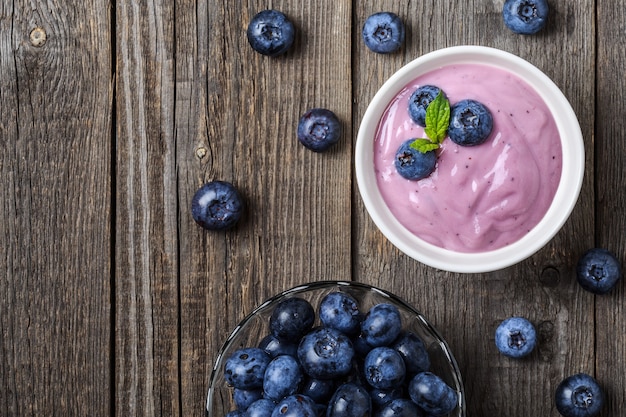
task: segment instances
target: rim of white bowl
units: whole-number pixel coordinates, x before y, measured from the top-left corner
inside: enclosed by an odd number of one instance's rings
[[[577,202],[582,185],[585,167],[585,153],[582,133],[578,119],[568,100],[559,88],[551,79],[535,66],[517,55],[491,47],[471,45],[462,45],[437,50],[418,57],[401,68],[385,82],[375,95],[367,108],[360,125],[355,148],[355,170],[358,188],[366,208],[373,221],[386,238],[401,251],[412,258],[432,267],[451,272],[466,273],[481,273],[502,269],[513,265],[531,256],[542,248],[557,234],[569,217]],[[379,121],[389,102],[403,87],[417,76],[444,66],[459,63],[475,63],[495,66],[513,72],[528,83],[539,94],[553,114],[561,138],[563,163],[560,182],[553,200],[544,218],[529,232],[516,242],[496,250],[477,253],[464,253],[447,250],[424,241],[403,227],[388,208],[379,191],[373,166],[374,137]]]

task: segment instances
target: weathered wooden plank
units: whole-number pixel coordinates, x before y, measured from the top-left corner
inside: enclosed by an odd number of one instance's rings
[[[119,1],[116,7],[116,56],[117,62],[116,83],[116,129],[117,133],[115,219],[115,415],[180,415],[178,299],[178,248],[176,182],[174,115],[175,109],[174,66],[174,5],[170,2],[133,2]]]
[[[351,1],[323,2],[272,2],[271,7],[285,13],[295,24],[297,32],[294,48],[284,56],[268,58],[251,50],[244,31],[253,15],[270,6],[260,1],[244,2],[236,1],[231,3],[209,2],[207,12],[200,5],[196,16],[191,4],[181,6],[179,18],[187,26],[178,33],[180,50],[186,58],[177,55],[177,114],[180,224],[181,312],[182,334],[183,403],[188,415],[204,402],[210,368],[227,333],[255,306],[275,292],[310,281],[335,278],[350,279],[351,233],[350,211],[351,189],[351,94],[350,47]],[[189,215],[189,203],[194,192],[203,182],[216,179],[230,181],[239,188],[247,203],[247,216],[236,229],[223,233],[209,233],[198,228]],[[301,146],[295,137],[299,116],[310,107],[326,107],[335,112],[345,127],[339,145],[327,153],[317,155]]]
[[[625,237],[626,223],[626,212],[624,207],[626,175],[626,162],[624,146],[624,120],[623,115],[626,110],[623,93],[626,83],[622,69],[626,61],[625,44],[623,36],[615,34],[623,34],[626,27],[623,4],[604,1],[598,1],[597,6],[598,37],[597,66],[597,86],[596,109],[597,115],[595,149],[596,160],[595,171],[596,207],[597,219],[596,226],[597,236],[596,245],[611,250],[619,259],[623,267],[626,266],[626,241]],[[607,416],[623,414],[623,406],[626,402],[625,382],[626,367],[624,360],[626,356],[626,344],[624,338],[626,331],[626,323],[623,319],[626,313],[626,299],[624,295],[624,282],[609,294],[596,297],[596,377],[607,392],[608,404],[602,415]]]
[[[435,270],[408,259],[389,244],[368,217],[357,194],[355,198],[355,278],[382,287],[401,295],[422,310],[443,333],[457,357],[465,379],[469,415],[554,415],[553,391],[564,374],[583,369],[594,371],[594,335],[583,330],[593,328],[593,301],[578,289],[573,278],[573,263],[580,252],[593,243],[593,196],[592,177],[587,175],[580,202],[562,232],[544,249],[530,259],[506,270],[487,274],[458,275]],[[548,30],[535,36],[526,37],[512,34],[504,27],[501,16],[502,2],[408,2],[400,5],[390,0],[376,4],[360,3],[355,10],[355,24],[359,27],[370,13],[382,10],[394,11],[404,19],[408,28],[408,37],[404,51],[392,56],[376,55],[367,50],[357,34],[354,43],[354,106],[353,119],[355,134],[368,102],[386,79],[404,64],[424,53],[443,47],[464,44],[474,44],[497,47],[521,56],[545,71],[566,94],[580,118],[588,152],[587,162],[592,164],[592,140],[594,115],[587,105],[594,100],[594,45],[593,16],[584,10],[593,10],[593,2],[550,2],[552,10]],[[497,354],[492,333],[500,320],[512,315],[525,315],[539,327],[542,337],[539,348],[527,361],[511,361]]]
[[[111,400],[110,342],[111,330],[111,119],[112,97],[111,79],[110,4],[106,1],[94,1],[87,9],[79,2],[4,2],[0,2],[0,178],[0,327],[2,336],[0,343],[0,416],[65,415],[109,415]]]

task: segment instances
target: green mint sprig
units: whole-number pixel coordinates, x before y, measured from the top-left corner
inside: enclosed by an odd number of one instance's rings
[[[410,147],[423,153],[438,149],[446,136],[450,118],[450,103],[440,90],[436,97],[428,106],[426,110],[425,121],[425,133],[428,138],[416,138],[410,145]]]

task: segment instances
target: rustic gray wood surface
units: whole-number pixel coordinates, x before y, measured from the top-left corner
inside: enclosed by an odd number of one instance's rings
[[[60,415],[65,416],[203,416],[210,369],[222,342],[234,326],[257,305],[276,292],[307,282],[329,279],[356,280],[395,292],[422,311],[447,339],[463,372],[469,416],[558,416],[552,395],[562,377],[582,371],[595,375],[608,394],[603,416],[621,416],[626,402],[626,305],[623,282],[610,295],[594,296],[575,284],[574,264],[582,252],[593,246],[607,247],[625,261],[624,129],[625,2],[550,0],[551,14],[546,30],[534,36],[517,36],[504,27],[501,16],[503,1],[305,1],[299,2],[93,1],[1,1],[0,10],[0,416]],[[587,167],[579,203],[561,232],[535,256],[505,270],[484,274],[453,274],[427,267],[398,252],[377,230],[362,204],[354,178],[353,149],[360,121],[372,96],[389,76],[414,58],[439,48],[464,44],[492,46],[519,55],[543,70],[564,92],[578,116],[584,135]],[[197,227],[190,215],[190,197],[203,182],[216,179],[234,182],[246,199],[247,215],[236,230],[211,234]],[[269,59],[250,50],[244,31],[253,14],[267,7],[284,11],[298,29],[294,48],[284,56]],[[344,128],[340,144],[328,153],[315,154],[296,142],[297,118],[310,107],[326,107],[338,114]],[[528,316],[540,329],[540,346],[529,359],[514,361],[497,354],[492,335],[498,322],[513,314]],[[360,28],[367,15],[382,9],[400,14],[409,31],[403,51],[390,55],[374,55],[361,41]]]

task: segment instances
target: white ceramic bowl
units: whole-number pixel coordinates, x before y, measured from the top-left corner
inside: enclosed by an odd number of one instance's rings
[[[357,184],[366,208],[373,221],[389,241],[407,255],[423,263],[436,268],[453,272],[468,273],[488,272],[510,266],[531,256],[544,246],[561,228],[571,213],[577,201],[583,180],[585,160],[583,138],[578,120],[568,100],[550,78],[533,65],[518,56],[493,48],[478,46],[456,46],[435,51],[419,57],[400,69],[384,84],[373,98],[364,115],[358,132],[355,154],[355,164]],[[534,88],[547,105],[554,118],[561,138],[563,163],[561,177],[555,196],[547,212],[541,221],[518,241],[496,250],[474,253],[457,252],[445,249],[426,242],[409,231],[395,218],[384,201],[378,188],[374,166],[374,142],[378,124],[389,103],[406,85],[417,77],[441,67],[463,63],[486,64],[502,68],[515,74]]]
[[[414,308],[392,293],[362,283],[343,281],[321,281],[303,285],[278,294],[267,300],[241,321],[225,342],[216,358],[209,383],[206,408],[206,417],[222,417],[235,407],[232,399],[233,389],[226,384],[224,373],[224,362],[239,348],[255,346],[269,333],[269,319],[276,305],[288,297],[299,297],[309,301],[317,313],[320,301],[330,292],[340,291],[348,293],[356,299],[362,312],[366,312],[374,305],[381,303],[390,303],[398,308],[402,317],[403,329],[415,333],[424,343],[431,362],[431,371],[439,376],[458,393],[458,405],[447,417],[466,417],[466,402],[462,378],[458,365],[447,344],[437,330],[429,323],[427,319]],[[320,324],[317,317],[315,325]]]

